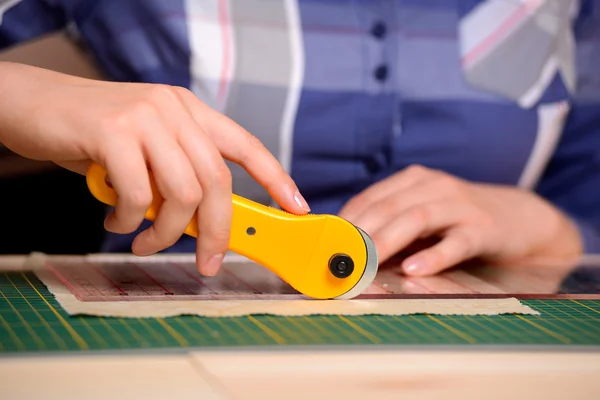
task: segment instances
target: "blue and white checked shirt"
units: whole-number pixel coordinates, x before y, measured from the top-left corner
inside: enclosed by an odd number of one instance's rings
[[[162,83],[187,87],[206,103],[223,112],[260,138],[291,174],[315,213],[337,213],[344,203],[363,189],[413,163],[439,169],[472,181],[512,185],[534,190],[574,218],[584,236],[586,253],[600,253],[600,2],[595,0],[91,0],[0,0],[0,46],[4,48],[63,28],[75,32],[112,80]],[[271,201],[264,191],[240,168],[232,164],[235,193],[266,203]],[[105,251],[129,251],[132,236],[108,236]],[[192,238],[184,238],[168,251],[196,251]]]

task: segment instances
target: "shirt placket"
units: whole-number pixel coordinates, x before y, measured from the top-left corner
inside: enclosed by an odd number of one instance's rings
[[[389,174],[392,163],[392,145],[394,133],[393,125],[394,101],[393,93],[395,85],[394,80],[394,64],[395,60],[394,49],[394,3],[386,0],[364,2],[361,6],[361,24],[365,37],[364,66],[364,90],[367,95],[366,106],[359,124],[360,128],[358,133],[361,140],[357,141],[358,146],[361,142],[368,148],[372,150],[365,158],[365,164],[371,183],[381,179]]]

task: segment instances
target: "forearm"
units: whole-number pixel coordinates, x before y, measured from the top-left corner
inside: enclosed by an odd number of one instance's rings
[[[9,62],[0,62],[0,143],[10,149],[15,150],[16,142],[22,140],[26,133],[41,130],[48,121],[42,117],[42,110],[53,105],[47,100],[49,91],[54,91],[59,96],[62,85],[77,78],[47,70],[27,65]]]
[[[11,145],[13,136],[18,134],[19,127],[24,123],[23,116],[27,114],[28,108],[28,103],[25,99],[33,94],[32,89],[33,82],[27,78],[30,67],[25,65],[8,62],[0,62],[0,143],[11,149]]]
[[[536,249],[533,254],[534,256],[554,258],[567,258],[580,256],[585,251],[585,233],[581,229],[581,225],[569,215],[554,206],[550,206],[546,209],[549,211],[543,219],[550,222],[547,240],[542,242],[542,246]],[[541,230],[539,235],[543,237],[546,233]]]
[[[600,233],[598,229],[592,225],[588,223],[583,220],[577,219],[573,219],[574,226],[575,226],[579,235],[581,241],[582,251],[585,254],[600,254]]]

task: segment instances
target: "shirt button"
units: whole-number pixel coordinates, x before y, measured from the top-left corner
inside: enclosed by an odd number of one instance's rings
[[[382,171],[383,167],[381,160],[376,156],[372,156],[374,157],[367,158],[364,163],[365,167],[370,175],[374,175],[378,174]]]
[[[381,22],[377,22],[372,28],[371,30],[371,34],[375,37],[379,39],[380,39],[384,37],[386,33],[386,29],[385,25]]]
[[[382,65],[378,67],[377,67],[374,72],[374,75],[377,80],[382,81],[386,80],[388,73],[388,68],[386,65]]]

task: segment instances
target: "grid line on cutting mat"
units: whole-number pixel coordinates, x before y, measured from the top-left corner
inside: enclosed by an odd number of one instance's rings
[[[0,275],[0,352],[104,350],[109,349],[148,349],[152,348],[286,345],[370,345],[374,344],[467,345],[473,344],[482,345],[508,344],[521,345],[600,345],[600,300],[527,300],[523,302],[542,314],[538,316],[525,315],[471,316],[418,315],[396,316],[322,316],[284,317],[256,315],[245,317],[228,317],[214,318],[191,316],[181,316],[169,318],[118,318],[70,316],[63,310],[52,295],[33,273],[6,272]]]

